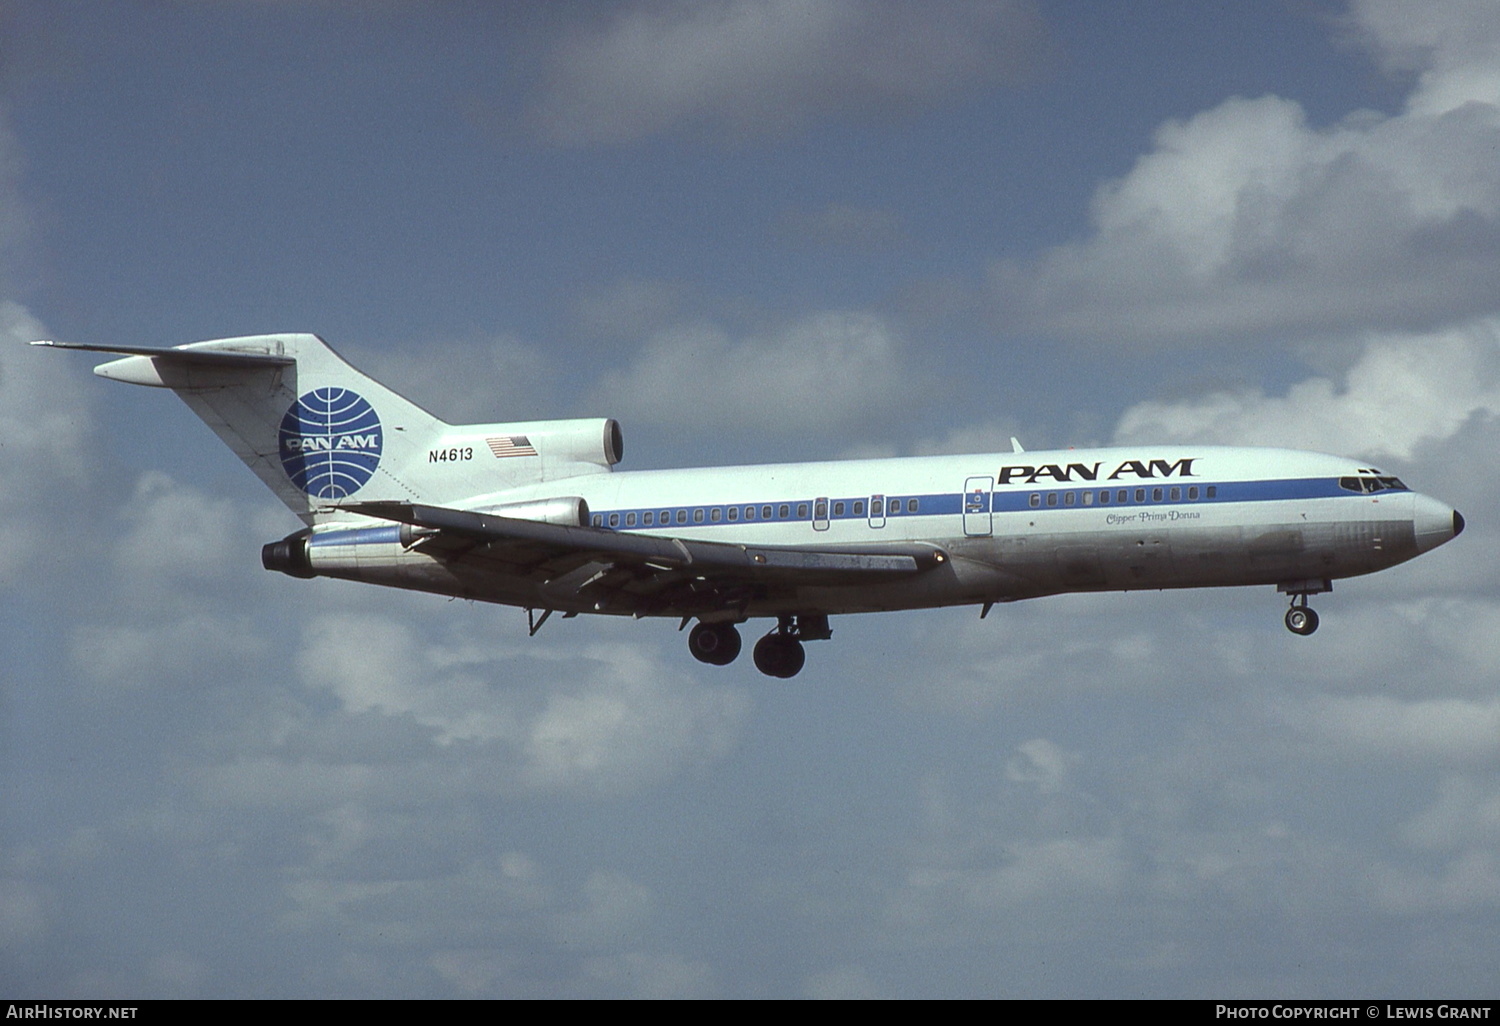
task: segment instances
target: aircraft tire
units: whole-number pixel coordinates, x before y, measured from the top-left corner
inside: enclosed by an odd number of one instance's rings
[[[805,665],[805,651],[800,641],[788,635],[773,633],[760,638],[754,649],[753,656],[756,667],[766,675],[784,679],[794,677]]]
[[[705,623],[699,622],[690,633],[688,641],[690,651],[699,661],[713,665],[728,665],[736,659],[742,649],[742,639],[735,625],[727,623]]]
[[[1296,634],[1303,636],[1310,635],[1316,631],[1319,625],[1319,618],[1314,610],[1305,606],[1294,606],[1286,612],[1285,622],[1287,629]]]

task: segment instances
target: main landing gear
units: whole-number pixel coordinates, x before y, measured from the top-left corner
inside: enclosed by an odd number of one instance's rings
[[[779,616],[777,627],[756,642],[753,651],[753,660],[758,670],[767,675],[783,679],[795,676],[805,665],[804,641],[823,640],[832,636],[827,617],[823,615]],[[739,654],[743,645],[736,624],[699,622],[690,633],[688,641],[690,652],[700,661],[714,665],[729,665]]]
[[[688,642],[690,651],[696,659],[712,665],[728,665],[740,654],[742,641],[736,626],[731,623],[708,623],[700,622],[690,632]]]
[[[764,674],[782,679],[794,677],[805,665],[805,651],[800,640],[792,634],[784,634],[778,630],[765,635],[757,642],[753,651],[753,657],[756,667]]]
[[[1304,580],[1278,585],[1278,591],[1291,595],[1291,605],[1286,614],[1284,620],[1287,629],[1293,633],[1302,636],[1312,635],[1319,627],[1319,618],[1316,612],[1308,606],[1308,596],[1332,590],[1332,580]]]

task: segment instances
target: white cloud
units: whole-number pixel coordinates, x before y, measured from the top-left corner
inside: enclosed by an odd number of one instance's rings
[[[804,984],[806,996],[815,1000],[849,1001],[882,999],[889,996],[867,970],[858,965],[845,965],[810,974]]]
[[[663,777],[682,766],[724,756],[732,745],[749,704],[740,693],[720,687],[706,686],[683,667],[664,668],[646,655],[645,649],[633,645],[589,646],[584,657],[596,676],[583,687],[569,691],[553,688],[540,715],[530,721],[524,748],[526,760],[524,776],[534,787],[583,787],[608,792],[628,789]]]
[[[485,423],[539,419],[556,415],[551,401],[557,388],[557,370],[540,350],[512,336],[469,341],[442,340],[415,347],[373,349],[359,355],[360,369],[450,423]]]
[[[47,336],[45,328],[17,303],[0,300],[0,452],[0,473],[6,484],[0,495],[0,571],[12,573],[39,554],[36,542],[46,534],[41,528],[67,518],[94,465],[90,405],[86,397],[93,380],[67,353],[30,347],[24,343]]]
[[[686,125],[722,125],[735,133],[758,133],[795,128],[831,112],[919,106],[966,85],[1015,78],[1035,65],[1041,26],[1028,1],[949,0],[913,5],[894,0],[713,0],[709,2],[635,3],[599,22],[578,26],[559,42],[550,59],[550,76],[532,114],[542,134],[553,141],[576,145],[624,142]]]
[[[1183,685],[1181,679],[1158,672],[1163,654],[1179,651],[1183,632],[1206,632],[1221,644],[1227,639],[1221,624],[1210,626],[1178,596],[1150,594],[1065,595],[996,606],[983,621],[974,610],[906,614],[900,626],[903,645],[953,669],[940,676],[916,673],[894,679],[906,698],[931,708],[978,714],[990,708],[1056,701],[1064,694],[1091,699],[1129,685],[1138,694],[1156,694]],[[1015,767],[1019,771],[1032,760],[1024,757]],[[941,626],[934,626],[933,617],[942,617]],[[1040,768],[1032,764],[1026,772],[1036,773]]]
[[[684,766],[721,757],[733,746],[748,704],[739,691],[697,683],[684,668],[660,666],[641,645],[619,643],[550,650],[537,643],[530,652],[500,644],[456,641],[463,629],[444,628],[428,636],[390,618],[374,614],[321,616],[310,624],[296,665],[307,686],[332,693],[350,715],[375,714],[421,725],[441,748],[465,743],[455,752],[464,753],[477,744],[499,785],[603,793],[627,793],[671,775]]]
[[[373,614],[327,615],[310,624],[298,660],[299,675],[310,688],[325,689],[336,696],[348,712],[357,715],[372,711],[387,716],[408,716],[434,731],[439,744],[449,744],[456,740],[490,740],[515,736],[519,728],[503,703],[489,700],[485,683],[449,662],[445,651],[422,646],[415,631],[404,624]]]
[[[589,960],[583,964],[583,971],[589,983],[607,985],[612,993],[624,993],[646,999],[701,998],[716,996],[715,973],[705,961],[633,951]]]
[[[130,529],[116,544],[115,565],[130,584],[138,586],[147,580],[169,582],[176,587],[189,580],[208,586],[219,577],[241,567],[243,556],[258,549],[257,536],[251,533],[250,515],[230,501],[210,497],[198,488],[181,484],[161,471],[142,472],[122,514]]]
[[[571,947],[597,947],[627,938],[648,920],[652,910],[653,898],[651,890],[617,871],[593,870],[586,879],[575,898],[573,907],[560,910],[552,916],[552,934],[559,943]]]
[[[986,422],[981,424],[965,425],[951,429],[940,437],[922,439],[913,446],[913,455],[929,455],[987,453],[1004,453],[1012,451],[1011,439],[1015,438],[1025,444],[1024,431],[1014,424],[1003,425],[992,422]]]
[[[1424,70],[1405,110],[1391,117],[1363,110],[1328,128],[1309,125],[1300,104],[1280,97],[1232,98],[1212,109],[1159,127],[1152,150],[1122,179],[1102,185],[1094,198],[1092,238],[1054,248],[1035,261],[1003,261],[992,270],[996,309],[1005,321],[1092,339],[1200,345],[1270,331],[1354,325],[1396,327],[1494,310],[1493,284],[1500,275],[1500,168],[1493,156],[1500,144],[1500,26],[1491,7],[1458,1],[1421,7],[1363,4],[1353,12],[1357,25],[1384,50],[1399,49]],[[1419,20],[1431,17],[1442,31],[1412,31]]]
[[[1380,695],[1328,696],[1312,699],[1291,717],[1324,741],[1337,747],[1347,755],[1384,760],[1398,759],[1440,764],[1494,765],[1500,756],[1494,740],[1500,736],[1500,700],[1479,701],[1459,698],[1435,698],[1413,701],[1404,701]]]
[[[23,258],[23,248],[30,239],[34,227],[27,204],[23,201],[20,188],[23,166],[22,149],[11,130],[8,119],[0,119],[0,283],[7,282],[14,270],[12,265]]]
[[[255,806],[293,811],[325,808],[354,796],[362,797],[381,791],[380,766],[355,761],[346,753],[344,761],[332,762],[243,751],[230,754],[224,761],[195,770],[193,779],[203,800],[212,806],[242,808]]]
[[[168,993],[180,997],[198,996],[202,991],[203,985],[210,975],[209,967],[204,960],[183,951],[172,951],[151,958],[148,964],[148,975]]]
[[[1255,391],[1221,392],[1181,402],[1150,401],[1133,406],[1122,415],[1115,431],[1116,444],[1171,442],[1241,445],[1274,445],[1354,455],[1411,460],[1420,447],[1451,439],[1472,418],[1494,418],[1500,411],[1500,318],[1485,318],[1425,334],[1380,334],[1369,337],[1360,356],[1341,381],[1321,377],[1307,379],[1291,387],[1284,396],[1269,396]]]
[[[89,612],[75,611],[76,622],[68,632],[70,660],[85,679],[105,687],[172,687],[216,681],[238,668],[251,666],[265,650],[263,614],[246,601],[277,582],[261,569],[256,558],[261,543],[286,531],[280,510],[239,508],[231,501],[214,498],[157,470],[139,474],[133,492],[114,516],[95,516],[95,524],[113,522],[124,530],[108,540],[113,551],[95,566],[89,591],[81,602]]]
[[[215,680],[225,675],[226,668],[244,664],[264,653],[264,645],[256,626],[244,619],[206,612],[182,613],[176,604],[165,610],[135,606],[137,617],[125,623],[80,625],[71,632],[69,651],[72,661],[90,681],[103,686],[157,688]]]
[[[779,332],[735,340],[717,327],[685,327],[653,336],[630,366],[608,381],[609,406],[620,415],[664,424],[704,426],[712,430],[752,428],[759,431],[791,433],[865,422],[885,411],[887,402],[908,401],[912,390],[922,384],[921,375],[906,366],[903,339],[880,318],[871,314],[830,312],[809,317]]]
[[[680,284],[635,276],[628,276],[607,284],[585,289],[574,303],[574,314],[584,331],[602,338],[639,339],[664,328],[674,319],[686,296],[687,290]]]
[[[457,867],[444,872],[396,877],[372,877],[355,866],[345,866],[358,877],[303,872],[285,887],[292,906],[283,918],[286,926],[299,930],[322,929],[332,924],[367,941],[423,945],[444,940],[460,953],[463,943],[515,933],[519,922],[536,915],[544,918],[578,899],[548,873],[531,866],[529,856],[508,853],[499,857],[483,856],[465,860]],[[456,973],[475,972],[474,959],[455,954],[450,963]],[[514,871],[517,861],[527,864],[527,871],[519,874]]]
[[[1402,835],[1409,843],[1422,850],[1445,852],[1461,851],[1473,847],[1494,848],[1500,844],[1500,780],[1465,775],[1450,777],[1441,782],[1436,799],[1431,805],[1405,824]]]
[[[1404,915],[1419,915],[1437,913],[1460,913],[1471,917],[1483,908],[1500,906],[1500,859],[1493,850],[1471,849],[1460,856],[1444,863],[1436,871],[1425,872],[1413,866],[1382,864],[1371,867],[1369,888],[1376,905],[1386,911]]]
[[[413,958],[421,969],[412,979],[391,981],[396,992],[411,996],[414,986],[430,987],[429,973],[443,984],[442,992],[473,996],[553,996],[627,993],[642,996],[704,996],[711,993],[712,975],[706,964],[633,949],[635,942],[650,929],[656,914],[651,890],[619,871],[598,868],[574,874],[543,865],[529,854],[511,850],[498,857],[482,854],[442,873],[368,879],[302,872],[285,888],[292,908],[282,917],[285,928],[310,933],[333,929],[341,939],[354,938],[367,952],[401,950],[403,965]],[[347,872],[361,872],[357,862],[341,867]]]
[[[789,242],[824,247],[837,247],[864,250],[887,249],[901,242],[904,237],[900,219],[894,212],[885,209],[861,207],[845,203],[832,203],[817,209],[794,208],[786,211],[777,219],[778,233]]]
[[[973,851],[958,864],[916,862],[912,865],[891,906],[892,930],[972,929],[975,922],[1016,913],[1026,906],[1108,901],[1128,883],[1131,873],[1122,845],[1116,838],[1055,838],[1040,840],[990,841],[1001,849]]]
[[[1006,763],[1005,775],[1008,780],[1033,784],[1041,793],[1047,794],[1061,792],[1067,785],[1070,768],[1078,758],[1047,739],[1036,738],[1017,746],[1017,754]]]
[[[45,885],[32,880],[17,878],[0,878],[0,950],[31,948],[38,946],[47,929],[51,908],[55,903],[55,897]]]
[[[1393,70],[1417,70],[1420,83],[1409,104],[1410,109],[1429,113],[1450,110],[1472,101],[1500,103],[1500,9],[1488,0],[1454,0],[1415,7],[1400,0],[1353,0],[1348,26]]]

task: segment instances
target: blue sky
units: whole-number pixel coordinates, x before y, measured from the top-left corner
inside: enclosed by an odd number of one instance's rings
[[[0,518],[6,661],[0,672],[0,991],[19,996],[975,996],[1492,995],[1500,924],[1500,563],[1487,517],[1500,396],[1500,9],[1489,3],[1080,4],[770,0],[561,4],[246,2],[0,4]],[[1315,639],[1289,636],[1270,590],[1059,597],[1012,607],[840,619],[792,684],[694,663],[672,624],[571,619],[527,639],[521,612],[264,573],[257,549],[296,523],[175,399],[93,379],[86,359],[21,347],[31,337],[143,345],[282,330],[317,331],[356,363],[453,421],[616,415],[626,427],[626,468],[966,451],[1144,441],[1287,445],[1363,456],[1465,511],[1471,530],[1423,562],[1338,586]]]

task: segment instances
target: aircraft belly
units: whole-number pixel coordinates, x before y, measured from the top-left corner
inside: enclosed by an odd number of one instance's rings
[[[824,613],[829,614],[888,611],[1015,600],[1036,594],[1030,582],[994,564],[992,559],[980,560],[956,551],[965,547],[956,542],[948,548],[949,558],[943,565],[913,577],[863,585],[800,587],[758,598],[747,606],[748,615],[777,615],[795,613]]]
[[[1349,575],[1368,573],[1383,569],[1414,557],[1419,552],[1413,526],[1410,521],[1358,521],[1337,523],[1332,542],[1339,563]]]
[[[1407,521],[1313,522],[1299,520],[1295,523],[1192,525],[1176,524],[1118,528],[1087,532],[1025,532],[981,540],[989,544],[989,555],[984,557],[978,544],[966,547],[974,558],[988,558],[996,568],[1023,584],[1012,588],[1021,595],[994,595],[995,600],[1076,591],[1273,584],[1292,579],[1346,577],[1369,573],[1412,558],[1417,552],[1413,528]]]

